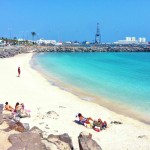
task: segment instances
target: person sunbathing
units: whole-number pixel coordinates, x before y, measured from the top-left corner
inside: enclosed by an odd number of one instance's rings
[[[100,127],[100,130],[107,128],[107,122],[105,121],[103,122],[99,117],[98,121],[94,121],[93,124],[93,129],[95,126]]]
[[[22,108],[22,107],[19,103],[18,101],[15,106],[15,110],[14,110],[16,113],[20,111]]]
[[[13,112],[14,110],[14,108],[8,104],[8,102],[5,103],[5,108],[3,109]]]
[[[17,101],[15,108],[15,111],[18,115],[20,118],[29,117],[30,117],[30,115],[29,111],[25,110],[24,108],[24,104],[23,103],[19,104]]]
[[[93,120],[91,117],[86,118],[84,117],[82,117],[84,116],[80,113],[76,116],[78,116],[79,120],[80,123],[84,125],[85,124],[89,124],[94,121]]]

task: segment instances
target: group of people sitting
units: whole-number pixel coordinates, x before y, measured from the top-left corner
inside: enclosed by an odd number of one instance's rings
[[[103,121],[99,118],[98,120],[94,120],[90,117],[87,118],[85,117],[80,113],[78,113],[76,117],[78,117],[78,119],[79,123],[89,128],[93,128],[94,130],[99,132],[100,131],[106,128],[107,128],[107,122],[105,121]]]
[[[13,112],[11,113],[15,115],[15,117],[25,118],[23,117],[30,117],[30,110],[26,110],[23,103],[19,104],[19,102],[16,103],[15,108],[13,108],[10,104],[9,106],[8,102],[6,102],[5,105],[4,109],[8,111]]]

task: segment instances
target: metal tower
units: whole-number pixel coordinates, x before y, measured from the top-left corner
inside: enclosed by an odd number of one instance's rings
[[[97,44],[101,43],[101,36],[99,27],[99,23],[97,23],[97,30],[95,36],[95,43]]]

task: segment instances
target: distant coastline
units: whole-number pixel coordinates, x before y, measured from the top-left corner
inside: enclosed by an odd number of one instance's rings
[[[70,45],[52,46],[36,46],[38,45],[30,46],[10,46],[0,47],[0,58],[3,58],[12,57],[18,54],[22,53],[35,52],[39,53],[42,52],[150,52],[150,45],[120,45],[112,44],[114,45],[108,44],[102,45],[93,45],[89,46],[75,45]]]

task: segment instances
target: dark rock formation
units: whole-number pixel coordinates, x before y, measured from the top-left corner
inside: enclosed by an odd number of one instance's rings
[[[11,114],[7,114],[3,113],[3,118],[7,120],[13,119],[15,117]]]
[[[26,129],[22,123],[21,122],[11,121],[12,120],[8,121],[7,122],[9,126],[8,128],[4,129],[5,132],[9,132],[10,130],[14,130],[20,132],[25,132],[26,130]]]
[[[78,138],[79,144],[79,146],[80,150],[102,150],[102,149],[97,143],[97,142],[92,139],[92,135],[88,133],[84,132],[81,132]]]
[[[39,135],[35,133],[27,132],[22,132],[24,133],[17,134],[13,134],[8,137],[8,139],[12,145],[8,150],[47,150],[47,149],[44,143],[41,142],[41,139]]]
[[[111,124],[124,124],[122,122],[118,121],[111,121]]]
[[[30,133],[34,133],[39,134],[40,137],[43,138],[43,131],[38,128],[38,127],[35,126],[30,129]]]
[[[49,111],[46,113],[48,118],[57,119],[58,119],[59,115],[54,111]]]
[[[4,114],[0,113],[0,126],[3,122],[3,115]]]
[[[58,135],[54,135],[52,134],[48,136],[47,141],[49,142],[54,144],[52,145],[54,145],[58,148],[55,150],[66,150],[64,149],[69,150],[73,150],[73,147],[72,140],[69,136],[69,135],[65,133],[66,134]]]
[[[3,113],[2,115],[3,109],[3,104],[0,104],[0,126],[3,122]]]
[[[31,51],[39,53],[42,52],[150,52],[150,45],[140,46],[142,45],[127,45],[105,44],[107,45],[104,44],[100,45],[88,45],[90,46],[79,45],[77,46],[73,45],[51,46],[18,46],[4,47],[0,47],[0,58],[12,57],[18,54],[23,53],[27,53]]]
[[[3,111],[3,106],[4,108],[3,104],[0,104],[0,113],[4,112]]]
[[[149,138],[145,135],[141,135],[137,137],[140,138],[148,139]]]
[[[29,131],[30,128],[29,123],[22,123],[22,124],[25,129],[25,131]]]

